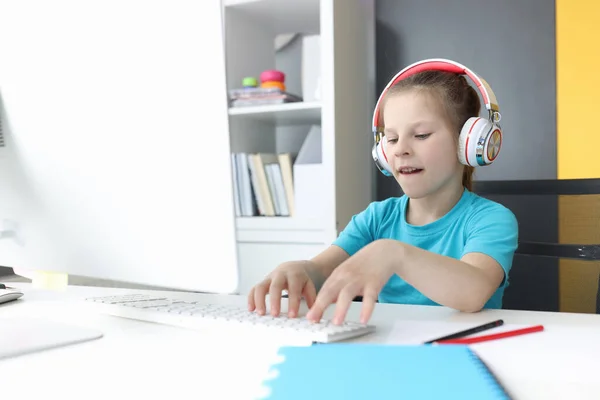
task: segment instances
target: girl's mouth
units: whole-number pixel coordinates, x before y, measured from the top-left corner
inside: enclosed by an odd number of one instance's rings
[[[400,168],[398,172],[402,175],[412,175],[417,174],[423,171],[423,169],[416,168],[412,167],[402,167],[404,168]]]

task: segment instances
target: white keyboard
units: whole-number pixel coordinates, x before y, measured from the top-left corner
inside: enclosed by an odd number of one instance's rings
[[[261,316],[246,309],[235,306],[211,304],[143,294],[122,295],[86,298],[86,302],[94,303],[97,310],[104,314],[194,329],[217,328],[237,331],[246,329],[260,331],[265,329],[272,333],[284,335],[293,335],[304,338],[313,342],[327,343],[360,336],[375,331],[375,326],[346,321],[340,325],[335,325],[326,320],[322,320],[318,323],[312,322],[303,317],[289,318],[283,314],[278,317],[267,315]]]

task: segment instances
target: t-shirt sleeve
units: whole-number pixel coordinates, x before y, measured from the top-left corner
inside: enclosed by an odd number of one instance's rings
[[[338,237],[332,244],[341,248],[351,256],[365,246],[375,240],[376,234],[376,229],[375,222],[378,220],[375,218],[377,203],[371,203],[365,210],[353,216],[348,224],[338,236]]]
[[[502,285],[506,285],[509,272],[512,266],[514,254],[518,246],[518,223],[516,217],[508,208],[498,205],[490,209],[483,210],[475,215],[471,221],[470,227],[467,232],[466,243],[462,255],[475,252],[485,254],[496,260],[504,270],[505,276]]]

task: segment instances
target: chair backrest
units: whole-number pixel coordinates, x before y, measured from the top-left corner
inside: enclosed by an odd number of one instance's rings
[[[505,294],[504,308],[549,311],[600,313],[600,179],[583,179],[579,180],[505,181],[476,181],[474,191],[480,195],[502,203],[514,212],[519,222],[519,245],[510,275],[510,285]]]

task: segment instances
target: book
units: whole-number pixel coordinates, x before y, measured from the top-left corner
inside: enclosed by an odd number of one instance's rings
[[[394,345],[347,343],[334,343],[300,347],[285,346],[280,349],[281,362],[272,366],[272,375],[263,382],[266,392],[265,400],[324,399],[424,399],[491,400],[510,399],[509,395],[492,372],[472,349],[464,345]]]
[[[278,155],[280,169],[280,173],[283,184],[285,195],[288,211],[290,216],[294,216],[295,214],[294,182],[293,181],[293,165],[294,161],[292,155],[289,153],[282,153]]]
[[[232,153],[232,172],[233,192],[235,204],[235,216],[240,217],[265,216],[283,216],[288,217],[294,215],[293,155],[289,152],[281,153],[245,153]]]
[[[268,181],[267,173],[265,167],[271,163],[278,163],[277,155],[273,153],[256,153],[247,155],[252,179],[252,184],[256,194],[258,204],[259,204],[260,215],[269,216],[275,216],[275,200]]]

